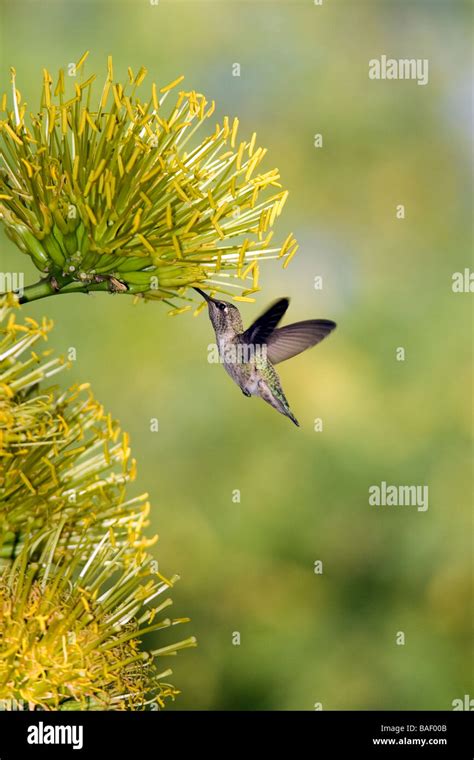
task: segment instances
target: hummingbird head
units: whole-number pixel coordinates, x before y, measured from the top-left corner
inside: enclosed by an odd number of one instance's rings
[[[217,334],[233,333],[238,333],[243,331],[243,326],[241,317],[238,308],[229,302],[216,299],[211,297],[206,293],[198,288],[194,288],[206,301],[208,305],[210,320]]]

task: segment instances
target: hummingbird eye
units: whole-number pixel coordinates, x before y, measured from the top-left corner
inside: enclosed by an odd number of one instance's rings
[[[222,311],[226,311],[227,309],[227,304],[224,302],[220,302],[217,304],[219,309]]]

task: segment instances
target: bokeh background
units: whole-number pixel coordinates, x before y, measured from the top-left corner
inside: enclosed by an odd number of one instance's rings
[[[471,610],[472,606],[472,295],[452,293],[451,275],[472,265],[470,124],[471,2],[328,0],[316,7],[312,0],[211,2],[88,0],[3,0],[1,7],[1,90],[7,88],[9,66],[16,66],[18,86],[33,110],[37,106],[43,65],[53,72],[91,50],[85,72],[105,72],[107,54],[113,55],[117,75],[144,64],[161,87],[182,73],[187,84],[217,101],[216,121],[224,114],[239,115],[242,136],[257,130],[260,143],[268,148],[267,168],[277,165],[291,196],[278,224],[280,240],[293,230],[302,247],[287,271],[272,261],[262,271],[263,289],[254,305],[242,305],[247,323],[275,297],[291,296],[289,320],[317,317],[335,318],[339,327],[326,343],[280,367],[282,382],[302,428],[297,429],[261,401],[245,399],[220,367],[207,363],[207,346],[213,338],[206,315],[168,318],[165,304],[133,305],[131,297],[73,295],[26,306],[32,316],[48,315],[55,319],[54,347],[63,352],[75,346],[78,360],[62,383],[89,380],[97,396],[129,432],[139,468],[137,489],[151,493],[153,529],[161,535],[156,551],[163,573],[182,575],[173,593],[175,614],[191,616],[185,635],[196,634],[200,646],[175,658],[173,682],[183,690],[173,709],[312,709],[318,701],[327,709],[450,709],[452,701],[472,692]],[[411,81],[369,81],[367,60],[382,55],[430,59],[428,86]],[[428,484],[430,502],[425,514],[412,507],[370,507],[367,488],[384,480],[397,485]],[[25,270],[28,283],[37,278],[31,266],[2,234],[2,270]],[[396,220],[395,208],[405,203],[406,220]],[[323,134],[323,149],[314,148],[314,134]],[[159,418],[159,433],[149,432],[152,417]],[[405,347],[406,361],[395,360],[398,346]],[[323,432],[314,432],[314,419],[323,419]],[[316,560],[323,561],[323,575],[313,573]],[[405,646],[395,644],[398,631],[405,632]],[[323,290],[313,288],[317,275],[323,275]],[[241,65],[241,78],[231,76],[236,61]],[[241,646],[232,645],[233,632],[240,632]],[[241,489],[240,504],[233,501],[233,489]]]

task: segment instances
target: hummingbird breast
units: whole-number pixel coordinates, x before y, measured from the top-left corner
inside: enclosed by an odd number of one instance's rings
[[[256,394],[258,387],[258,382],[260,375],[254,360],[247,357],[244,344],[238,339],[238,335],[231,338],[220,337],[218,340],[219,353],[225,369],[230,376],[241,389],[252,395]]]
[[[243,345],[238,336],[227,339],[222,336],[218,339],[219,353],[225,369],[230,376],[246,395],[257,396],[261,398],[281,413],[287,416],[297,425],[299,424],[290,409],[279,380],[277,373],[272,364],[268,360],[260,358],[253,358],[246,361],[246,354],[240,350]]]

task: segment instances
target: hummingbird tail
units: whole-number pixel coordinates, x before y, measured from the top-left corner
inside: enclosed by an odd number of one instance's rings
[[[289,409],[286,413],[286,416],[298,427],[300,427],[300,425],[298,421],[290,410]]]
[[[287,417],[298,427],[300,427],[299,423],[291,411],[288,402],[278,381],[278,378],[274,377],[273,380],[273,388],[269,387],[268,383],[261,381],[260,380],[259,387],[261,398],[268,403],[280,413]]]

